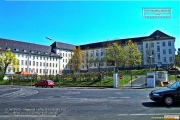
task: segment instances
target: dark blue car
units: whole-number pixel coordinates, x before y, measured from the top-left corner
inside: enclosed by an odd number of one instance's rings
[[[165,89],[155,90],[151,91],[151,93],[149,95],[150,99],[156,102],[159,102],[164,103],[164,104],[169,106],[174,104],[176,102],[180,102],[180,81],[178,81],[174,83],[169,87]]]

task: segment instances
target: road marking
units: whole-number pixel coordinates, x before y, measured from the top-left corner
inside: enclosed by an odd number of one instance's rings
[[[146,116],[146,115],[150,116],[154,116],[157,115],[155,116],[168,115],[180,115],[180,113],[161,113],[157,114],[118,114],[118,116]]]
[[[128,99],[131,97],[120,97],[118,98]]]
[[[55,115],[0,115],[0,118],[4,118],[15,117],[43,117],[41,118],[46,117],[58,117]]]
[[[114,99],[119,98],[117,97],[109,97],[107,98]]]
[[[67,92],[63,94],[69,94],[67,95],[72,94],[80,94],[80,92]]]
[[[0,98],[11,98],[24,97],[30,96],[38,93],[38,91],[37,90],[33,90],[27,89],[29,90],[25,89],[21,89],[15,92],[12,92],[1,95]]]

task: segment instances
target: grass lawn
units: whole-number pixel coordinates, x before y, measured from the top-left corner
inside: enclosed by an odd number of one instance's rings
[[[93,80],[77,80],[75,81],[71,79],[68,79],[60,80],[60,86],[71,86],[84,87],[82,86],[86,87],[84,86],[95,87],[100,87],[100,86],[104,87],[102,86],[107,87],[113,87],[113,77],[108,77],[108,79],[102,78],[101,82],[99,79]],[[36,82],[38,81],[33,81],[31,82],[30,80],[26,81],[17,81],[13,80],[15,81],[5,80],[1,80],[0,83],[2,85],[19,85],[30,86],[35,84],[35,82]],[[123,86],[127,84],[131,81],[131,76],[129,75],[125,75],[124,74],[123,79],[119,79],[118,77],[118,86]],[[58,86],[59,84],[59,82],[57,81],[55,81],[55,86]],[[132,79],[135,79],[135,76],[133,76]]]

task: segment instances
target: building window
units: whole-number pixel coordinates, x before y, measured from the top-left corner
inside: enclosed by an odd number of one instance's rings
[[[154,55],[154,50],[152,50],[152,55]]]
[[[33,61],[35,58],[35,56],[33,56]]]
[[[169,54],[172,54],[172,50],[170,48],[169,50]]]
[[[40,70],[40,74],[42,72],[41,68]]]
[[[157,46],[157,52],[160,52],[160,46]]]
[[[40,56],[40,60],[42,60],[42,56]]]
[[[46,65],[48,68],[48,63]]]
[[[163,49],[163,54],[166,54],[166,49]]]
[[[42,62],[40,62],[40,66],[42,66]]]
[[[29,61],[29,65],[31,66],[31,61]]]
[[[33,66],[35,66],[35,61],[33,61]]]
[[[159,42],[156,43],[159,44]]]
[[[154,43],[151,43],[151,47],[154,47]]]
[[[27,65],[27,60],[25,60],[25,65]]]
[[[23,65],[24,61],[22,59],[21,61],[21,65]]]
[[[155,58],[152,58],[152,63],[155,63]]]
[[[54,68],[54,64],[53,62],[53,66]]]
[[[51,68],[51,64],[50,62],[50,66]]]
[[[101,56],[105,55],[104,54],[103,50],[102,52],[101,50]]]
[[[162,42],[162,46],[165,47],[165,42]]]
[[[36,66],[38,66],[38,62],[36,62]]]
[[[21,68],[21,71],[23,71],[23,68]]]
[[[160,53],[158,53],[158,60],[160,60]]]
[[[169,57],[169,62],[172,62],[172,57]]]
[[[37,74],[38,73],[38,69],[36,69]]]
[[[148,48],[148,43],[146,43],[146,48]]]
[[[162,58],[164,59],[164,62],[166,62],[166,57]]]
[[[43,63],[43,66],[45,66],[45,63]]]
[[[168,46],[171,46],[171,41],[168,41]]]
[[[24,57],[23,53],[22,55],[22,59]]]

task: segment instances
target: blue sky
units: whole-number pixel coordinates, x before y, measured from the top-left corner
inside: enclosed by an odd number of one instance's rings
[[[62,1],[55,1],[51,2],[46,0],[47,1],[27,1],[23,0],[19,1],[15,0],[0,0],[0,38],[4,38],[33,43],[44,45],[50,45],[54,41],[50,41],[45,38],[47,36],[57,41],[76,45],[80,45],[97,42],[116,39],[130,38],[135,37],[148,36],[156,30],[160,30],[171,36],[176,37],[175,47],[180,49],[180,39],[179,22],[180,20],[179,14],[180,1],[162,1],[158,2],[154,1],[135,1],[137,2],[129,1],[116,1],[112,2],[108,1],[101,1],[97,2],[93,1],[68,1],[70,2]],[[154,18],[148,19],[142,17],[142,8],[172,8],[172,13],[171,18]]]

